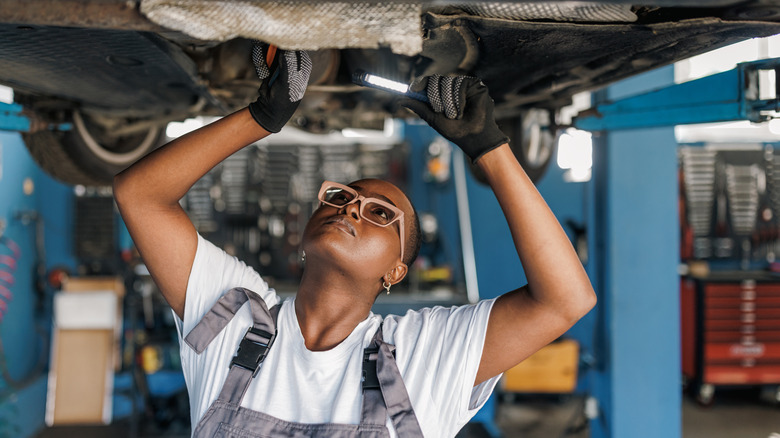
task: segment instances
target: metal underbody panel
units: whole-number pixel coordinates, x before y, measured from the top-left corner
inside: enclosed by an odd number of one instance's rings
[[[752,37],[768,36],[780,32],[780,24],[725,22],[713,19],[697,19],[682,22],[648,25],[634,24],[588,25],[556,23],[499,23],[482,20],[473,24],[476,34],[481,35],[480,60],[474,71],[497,96],[503,96],[506,102],[517,105],[536,105],[554,107],[567,103],[570,96],[577,92],[605,85],[619,79]]]
[[[132,109],[140,114],[158,111],[161,107],[171,111],[184,109],[197,102],[199,86],[195,82],[197,71],[195,64],[177,47],[153,34],[130,31],[53,27],[24,26],[0,24],[0,82],[17,89],[60,98],[91,107],[125,110]]]
[[[350,72],[359,68],[369,71],[379,66],[389,76],[406,81],[433,72],[477,75],[485,81],[504,116],[524,107],[559,107],[566,104],[573,93],[609,84],[613,81],[740,40],[780,33],[780,10],[774,1],[742,2],[709,1],[710,8],[635,7],[629,10],[638,17],[634,22],[570,22],[567,18],[520,20],[470,15],[456,5],[423,1],[422,29],[423,46],[421,54],[411,57],[392,54],[382,49],[343,50],[337,74],[324,84],[343,98],[361,99],[349,85]],[[196,40],[177,31],[148,32],[161,28],[145,19],[130,3],[107,0],[22,1],[12,0],[0,4],[0,50],[0,82],[25,92],[61,99],[79,106],[143,118],[186,112],[201,99],[208,103],[205,110],[212,114],[230,111],[250,97],[254,84],[237,65],[246,61],[235,54],[227,61],[216,55],[231,44]],[[49,7],[52,12],[69,6],[72,11],[56,21],[55,13],[31,14],[38,6]],[[619,0],[605,4],[626,4]],[[52,27],[53,23],[73,27]]]

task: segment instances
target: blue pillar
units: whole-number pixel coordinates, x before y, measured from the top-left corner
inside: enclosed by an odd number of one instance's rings
[[[591,392],[599,402],[599,417],[591,423],[592,437],[630,438],[658,437],[675,438],[681,435],[680,349],[678,279],[679,244],[677,154],[673,127],[602,133],[594,138],[593,216],[590,239],[593,256],[589,270],[599,297],[594,343],[596,367],[592,376]],[[600,97],[615,99],[671,84],[673,80],[673,67],[665,67],[610,86]]]

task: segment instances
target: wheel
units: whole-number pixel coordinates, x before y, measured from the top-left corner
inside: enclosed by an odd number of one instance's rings
[[[98,186],[110,185],[114,176],[157,147],[163,134],[163,130],[155,125],[142,131],[124,135],[116,135],[76,110],[72,114],[73,129],[67,132],[45,130],[23,135],[25,143],[32,157],[41,168],[56,179],[67,184],[77,185]]]
[[[776,406],[780,406],[780,385],[776,385],[773,396],[772,403]]]
[[[765,401],[771,405],[775,406],[780,407],[780,385],[766,385],[761,387],[761,391],[760,396],[761,400]]]
[[[499,127],[510,139],[510,147],[519,162],[532,181],[536,183],[543,177],[554,154],[555,148],[555,138],[551,122],[550,111],[542,109],[529,109],[517,117],[496,121]],[[477,180],[486,184],[487,180],[482,172],[477,166],[471,165],[471,171]]]
[[[714,385],[710,384],[702,383],[699,387],[695,398],[697,403],[702,406],[711,406],[713,402],[715,389]]]
[[[773,403],[777,405],[780,405],[780,385],[779,385],[775,387]]]

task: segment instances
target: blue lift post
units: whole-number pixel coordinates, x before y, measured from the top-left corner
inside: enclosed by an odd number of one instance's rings
[[[778,78],[779,59],[769,59],[741,64],[732,70],[684,83],[668,85],[673,82],[673,68],[667,67],[621,82],[596,95],[594,108],[581,113],[572,121],[575,128],[596,132],[594,150],[594,178],[589,203],[593,206],[588,233],[593,254],[588,269],[600,298],[594,341],[596,345],[596,365],[591,377],[591,392],[598,402],[599,414],[591,423],[592,437],[681,437],[681,421],[679,302],[679,246],[677,146],[673,129],[674,125],[742,120],[767,121],[778,108],[777,92],[769,99],[760,99],[759,71],[769,70]]]
[[[592,438],[681,438],[681,383],[679,313],[679,278],[677,272],[679,260],[677,197],[677,147],[673,127],[659,127],[614,131],[607,130],[594,136],[593,178],[588,202],[591,206],[588,231],[591,253],[587,269],[599,299],[595,312],[594,345],[594,363],[589,375],[589,391],[599,407],[590,427]],[[608,98],[646,90],[648,86],[657,86],[673,82],[673,69],[669,67],[639,76],[612,86],[600,94]]]

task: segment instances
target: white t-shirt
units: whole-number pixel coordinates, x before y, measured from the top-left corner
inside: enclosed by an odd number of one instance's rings
[[[396,346],[396,360],[417,418],[426,437],[453,437],[483,405],[494,388],[500,375],[477,386],[473,386],[481,356],[488,319],[494,300],[487,300],[473,305],[447,308],[437,307],[408,312],[403,316],[390,315],[384,319],[383,336],[385,341]],[[382,321],[381,316],[370,313],[342,343],[327,351],[307,351],[295,314],[293,298],[283,302],[278,319],[278,334],[274,344],[242,401],[241,406],[292,422],[358,424],[360,420],[362,355]],[[197,250],[189,280],[183,322],[176,317],[180,340],[182,366],[190,397],[193,430],[220,392],[227,375],[230,361],[252,320],[248,304],[242,306],[233,319],[200,355],[181,341],[225,292],[234,287],[243,287],[260,294],[270,308],[279,302],[279,298],[257,272],[199,236]],[[388,417],[387,425],[392,437],[396,436]]]

